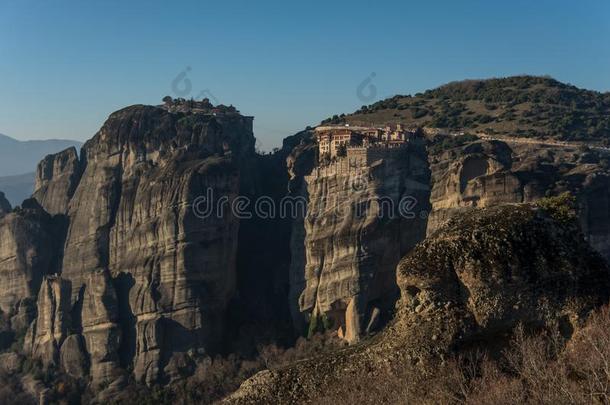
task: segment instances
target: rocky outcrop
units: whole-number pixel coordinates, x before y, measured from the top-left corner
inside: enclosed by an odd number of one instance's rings
[[[380,312],[386,314],[393,307],[397,294],[394,269],[400,258],[425,236],[429,194],[429,180],[425,152],[422,144],[413,143],[407,147],[395,150],[384,149],[370,165],[364,162],[365,156],[350,155],[327,165],[318,165],[301,179],[300,188],[294,193],[308,203],[306,216],[294,222],[291,249],[292,258],[290,270],[291,282],[290,302],[297,329],[308,321],[312,332],[321,326],[338,330],[351,342],[356,342],[369,326],[375,324]],[[294,168],[293,183],[299,170],[298,158],[291,158],[288,163]]]
[[[402,261],[397,271],[397,277],[403,296],[399,306],[399,322],[417,322],[425,317],[437,322],[438,329],[427,331],[431,336],[435,334],[449,346],[472,339],[486,339],[490,341],[509,331],[519,323],[538,328],[555,321],[563,322],[566,330],[572,330],[590,310],[605,303],[610,293],[610,273],[604,259],[591,248],[584,238],[575,221],[559,222],[553,218],[553,214],[525,205],[492,207],[480,210],[472,209],[454,217],[431,237],[423,242]],[[450,318],[454,319],[453,325],[446,322]],[[408,334],[406,326],[402,331]]]
[[[532,202],[549,195],[557,195],[567,190],[577,197],[579,204],[579,221],[587,239],[605,258],[610,258],[610,195],[610,175],[607,156],[597,151],[566,146],[547,146],[536,144],[512,144],[499,141],[478,141],[463,146],[431,154],[429,158],[432,175],[431,212],[428,227],[428,235],[432,234],[454,214],[470,207],[490,207],[498,204]]]
[[[70,376],[77,378],[82,378],[87,375],[89,367],[89,362],[82,335],[72,334],[65,339],[60,349],[60,361],[61,369]]]
[[[4,194],[5,193],[0,192],[0,216],[2,216],[8,213],[12,210],[11,206],[9,202],[6,198]]]
[[[88,275],[86,283],[82,288],[82,309],[80,313],[80,320],[74,324],[80,324],[82,336],[84,337],[85,347],[90,365],[90,373],[92,380],[98,382],[113,381],[122,374],[119,369],[119,349],[121,334],[119,326],[118,299],[109,272],[105,270],[97,270]],[[70,352],[74,353],[71,347]]]
[[[210,158],[183,166],[172,164],[164,168],[152,170],[138,179],[124,180],[125,187],[115,223],[110,235],[111,247],[109,267],[117,281],[118,292],[126,301],[121,312],[123,324],[128,325],[123,346],[126,356],[135,358],[134,369],[137,376],[151,382],[160,375],[174,352],[184,352],[193,347],[205,346],[212,350],[219,343],[223,330],[223,314],[235,288],[235,261],[238,237],[239,223],[229,212],[225,218],[214,215],[203,220],[196,217],[190,204],[199,196],[205,196],[208,189],[218,198],[234,199],[239,191],[239,172],[225,159]],[[133,244],[140,239],[141,244]]]
[[[225,402],[239,404],[272,402],[282,404],[316,402],[331,393],[337,398],[355,388],[351,383],[360,379],[381,378],[409,365],[438,367],[447,356],[477,343],[477,347],[501,347],[509,333],[520,323],[537,329],[556,322],[568,337],[586,318],[592,309],[606,302],[610,294],[610,273],[606,263],[587,243],[574,222],[558,222],[548,213],[527,205],[511,205],[460,212],[401,261],[397,270],[397,282],[401,290],[401,298],[397,305],[397,314],[393,323],[377,337],[364,344],[295,364],[278,370],[261,372],[246,382]]]
[[[61,242],[60,226],[33,200],[26,200],[21,208],[0,217],[0,293],[0,309],[5,316],[13,317],[13,328],[19,330],[26,328],[35,315],[34,303],[44,275],[51,273],[56,269],[57,261],[56,252]]]
[[[518,179],[511,171],[513,162],[512,150],[505,143],[493,142],[480,142],[469,144],[461,148],[454,148],[437,155],[430,155],[430,166],[432,174],[432,189],[431,196],[432,212],[429,219],[428,234],[432,234],[437,229],[450,217],[464,207],[483,207],[506,203],[514,203],[523,202],[523,188]]]
[[[220,214],[215,210],[209,215],[193,209],[199,197],[213,196],[206,203],[231,202],[240,191],[240,172],[254,155],[252,120],[233,111],[217,115],[198,113],[169,112],[158,107],[132,106],[112,114],[96,136],[84,145],[80,161],[74,148],[49,156],[39,165],[35,197],[50,213],[65,215],[69,223],[59,278],[49,279],[50,286],[40,295],[38,319],[32,328],[30,352],[46,362],[61,360],[61,366],[72,375],[89,374],[96,383],[121,380],[122,370],[132,367],[137,380],[149,383],[179,376],[186,354],[197,348],[212,351],[218,350],[225,329],[224,316],[228,303],[235,294],[236,260],[239,222],[225,205]],[[59,318],[69,319],[70,329],[64,328]]]
[[[39,163],[37,168],[33,198],[37,199],[43,208],[49,213],[53,215],[58,214],[66,214],[68,209],[68,204],[76,188],[81,174],[79,158],[76,148],[72,147],[56,154],[47,156]]]
[[[606,258],[610,258],[610,182],[608,158],[604,152],[571,146],[511,143],[494,140],[480,140],[444,150],[432,146],[425,162],[418,162],[418,169],[408,168],[408,158],[380,159],[383,164],[369,163],[359,170],[346,157],[326,166],[318,164],[313,152],[306,153],[307,145],[292,142],[293,153],[288,157],[290,195],[303,198],[308,204],[307,218],[297,218],[294,222],[291,236],[290,305],[297,330],[302,330],[305,324],[338,328],[340,335],[350,341],[355,341],[383,319],[392,302],[394,268],[400,257],[427,235],[431,235],[452,217],[465,210],[508,204],[533,202],[550,195],[557,195],[568,191],[577,197],[579,221],[587,241]],[[385,198],[395,202],[403,196],[417,197],[416,213],[429,211],[430,215],[408,221],[370,221],[353,218],[351,210],[369,200]],[[429,195],[424,188],[412,190],[413,186],[430,185]],[[431,174],[429,178],[418,173],[426,173],[429,167]],[[411,144],[410,157],[417,156]],[[348,189],[355,183],[359,189]],[[352,215],[348,221],[343,217]]]
[[[37,303],[38,315],[30,327],[26,336],[24,348],[32,357],[40,360],[45,365],[58,365],[60,348],[72,328],[71,321],[70,282],[60,276],[55,275],[45,277],[40,290]]]

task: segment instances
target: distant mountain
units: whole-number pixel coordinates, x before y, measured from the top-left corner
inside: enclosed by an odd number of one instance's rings
[[[35,173],[33,172],[24,174],[11,176],[0,177],[0,191],[4,193],[7,199],[13,207],[21,204],[26,199],[30,197],[34,191]]]
[[[610,92],[603,93],[579,88],[548,77],[528,76],[513,77],[453,82],[415,95],[398,95],[363,107],[355,113],[346,115],[336,115],[322,123],[383,124],[400,122],[414,125],[520,137],[540,137],[571,141],[588,141],[610,145]]]
[[[34,172],[39,161],[47,155],[58,152],[73,146],[78,149],[82,146],[81,142],[69,140],[47,140],[19,141],[8,136],[0,134],[0,177],[19,175]]]
[[[46,140],[20,141],[0,133],[0,191],[4,192],[7,198],[13,206],[21,204],[23,200],[31,196],[34,186],[35,173],[38,163],[47,155],[59,152],[73,146],[78,149],[82,146],[81,142],[69,140]]]

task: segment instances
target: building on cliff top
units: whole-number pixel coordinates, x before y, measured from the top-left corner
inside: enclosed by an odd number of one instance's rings
[[[315,136],[318,143],[319,159],[345,156],[346,150],[350,148],[367,148],[374,147],[378,148],[389,147],[396,147],[406,143],[417,134],[417,130],[406,129],[402,124],[388,125],[382,128],[344,125],[345,126],[320,126],[315,128]]]
[[[171,113],[200,114],[211,115],[220,119],[226,118],[231,119],[240,119],[252,133],[253,129],[253,125],[254,117],[241,115],[240,111],[233,106],[232,105],[228,106],[221,104],[213,105],[207,97],[199,101],[193,99],[187,100],[183,98],[179,98],[173,99],[170,95],[163,98],[163,104],[159,106]]]

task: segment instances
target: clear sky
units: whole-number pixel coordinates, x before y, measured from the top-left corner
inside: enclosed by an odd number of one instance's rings
[[[414,1],[213,1],[52,1],[0,0],[0,132],[21,139],[65,138],[83,140],[90,138],[113,110],[135,103],[158,104],[164,95],[196,97],[205,92],[220,103],[235,105],[242,113],[255,116],[255,130],[264,150],[278,145],[284,137],[335,113],[350,112],[361,106],[397,93],[414,93],[453,80],[522,74],[546,74],[581,87],[604,91],[610,91],[610,4],[608,0]],[[367,85],[359,92],[358,87],[371,76],[375,92]]]

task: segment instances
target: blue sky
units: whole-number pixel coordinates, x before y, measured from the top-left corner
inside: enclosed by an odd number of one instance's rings
[[[236,105],[244,114],[256,116],[255,135],[265,150],[280,144],[283,138],[332,114],[352,111],[367,103],[398,93],[414,93],[453,80],[522,74],[549,74],[562,81],[601,91],[610,91],[610,2],[604,1],[406,1],[309,1],[305,2],[273,1],[54,1],[0,0],[0,132],[21,139],[67,138],[82,140],[90,138],[113,110],[135,103],[158,104],[164,95],[182,95],[187,89],[183,80],[173,87],[172,83],[184,71],[192,87],[185,97],[195,97],[206,91],[221,103]],[[358,95],[358,86],[371,75],[376,94]]]

